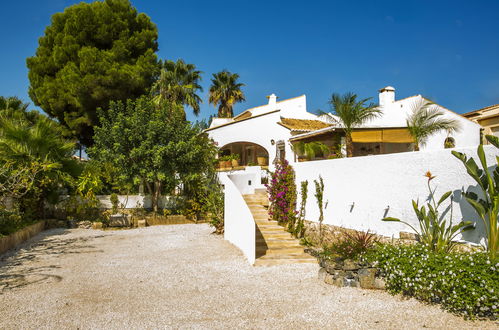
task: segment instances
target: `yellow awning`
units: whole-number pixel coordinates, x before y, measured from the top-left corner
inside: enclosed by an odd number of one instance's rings
[[[413,139],[406,128],[397,128],[395,129],[376,129],[360,130],[352,132],[352,138],[353,142],[360,143],[412,143]]]

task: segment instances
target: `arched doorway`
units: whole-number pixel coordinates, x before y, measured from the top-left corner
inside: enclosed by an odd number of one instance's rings
[[[226,145],[220,148],[220,156],[239,155],[239,166],[267,166],[269,163],[269,154],[267,150],[263,147],[257,144],[250,142],[234,142]]]

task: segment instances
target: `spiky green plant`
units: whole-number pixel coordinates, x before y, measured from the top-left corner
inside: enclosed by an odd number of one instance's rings
[[[499,157],[496,156],[496,165],[493,170],[489,170],[486,159],[483,145],[481,143],[478,147],[477,152],[482,168],[479,167],[473,158],[468,158],[465,154],[452,150],[452,154],[460,160],[466,168],[467,172],[477,183],[483,195],[479,196],[475,193],[471,191],[467,191],[463,193],[464,197],[473,208],[483,222],[485,227],[487,238],[486,244],[489,255],[492,260],[496,260],[499,247],[499,231],[498,224],[499,202],[499,165]],[[497,148],[499,148],[499,139],[491,135],[486,135],[486,139]]]
[[[382,113],[378,106],[373,103],[368,103],[372,98],[358,99],[357,94],[349,93],[342,95],[334,93],[329,101],[329,103],[333,111],[333,114],[339,118],[339,123],[344,130],[345,134],[345,138],[347,157],[353,157],[353,148],[352,133],[354,129],[377,117],[381,116]],[[322,118],[331,122],[337,123],[337,119],[331,116],[322,116]]]
[[[213,75],[212,82],[209,92],[209,103],[214,105],[216,107],[218,104],[218,117],[227,118],[233,117],[233,104],[240,102],[245,101],[245,97],[241,88],[246,85],[237,82],[240,76],[236,73],[232,74],[226,70],[224,70]]]
[[[455,132],[460,130],[460,126],[458,121],[453,119],[444,118],[444,112],[434,103],[422,97],[414,101],[411,105],[412,113],[406,120],[408,130],[414,141],[414,151],[419,151],[421,146],[425,145],[429,137],[434,134],[441,131],[446,131],[449,133]]]
[[[444,193],[437,202],[435,196],[436,188],[432,188],[430,183],[435,177],[429,171],[424,175],[428,178],[427,183],[429,194],[429,201],[420,207],[418,201],[412,201],[412,205],[419,222],[419,229],[413,226],[409,223],[393,217],[386,217],[381,220],[386,221],[391,221],[400,222],[408,226],[418,234],[419,240],[422,244],[426,245],[431,250],[435,252],[450,252],[457,244],[454,240],[457,235],[465,231],[475,229],[470,221],[463,221],[457,224],[453,225],[452,220],[452,197],[450,203],[450,216],[448,221],[440,215],[439,208],[451,195],[451,191]]]

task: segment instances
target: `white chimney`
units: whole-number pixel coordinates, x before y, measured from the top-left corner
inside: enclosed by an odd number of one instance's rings
[[[392,86],[388,86],[379,90],[379,104],[380,106],[384,106],[393,103],[395,100],[395,90]]]
[[[277,96],[273,93],[269,96],[266,97],[269,99],[268,105],[272,108],[276,108],[277,98]]]

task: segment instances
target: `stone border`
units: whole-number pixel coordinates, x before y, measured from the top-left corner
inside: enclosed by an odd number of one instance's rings
[[[28,226],[16,232],[4,237],[0,237],[0,255],[10,250],[15,248],[32,237],[36,235],[45,229],[45,221],[43,220]]]
[[[344,260],[338,259],[331,260],[333,259],[320,258],[320,267],[318,274],[319,279],[324,281],[326,284],[330,284],[339,287],[359,287],[363,289],[371,289],[384,290],[386,285],[384,280],[380,275],[379,270],[371,265],[359,263],[349,259]]]

